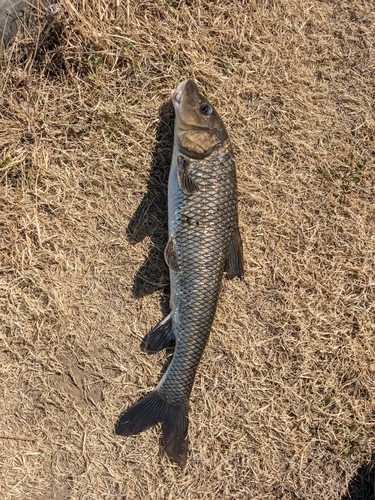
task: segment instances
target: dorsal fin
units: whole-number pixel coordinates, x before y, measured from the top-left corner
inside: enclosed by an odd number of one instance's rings
[[[229,279],[233,279],[234,277],[238,277],[242,280],[244,275],[243,252],[242,241],[240,233],[238,228],[236,228],[232,237],[229,248],[228,257],[226,265],[226,269]]]

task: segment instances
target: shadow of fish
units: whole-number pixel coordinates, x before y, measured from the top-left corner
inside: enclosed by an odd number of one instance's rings
[[[165,250],[165,258],[170,270],[171,294],[171,312],[146,336],[145,349],[150,352],[156,352],[176,343],[172,361],[156,388],[142,398],[119,417],[115,433],[122,435],[131,435],[139,433],[158,423],[162,423],[164,448],[169,457],[183,467],[187,461],[188,441],[188,403],[198,365],[208,339],[215,313],[223,274],[225,269],[230,279],[244,276],[242,244],[238,226],[236,175],[235,162],[227,132],[219,116],[207,99],[199,93],[197,86],[191,79],[181,83],[172,95],[175,112],[174,148],[168,186],[168,224],[169,240]]]

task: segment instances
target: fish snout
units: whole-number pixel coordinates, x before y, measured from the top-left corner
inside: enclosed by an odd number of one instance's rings
[[[187,97],[197,94],[199,94],[198,88],[195,82],[192,80],[187,79],[180,83],[177,88],[172,91],[172,101],[174,105],[174,106],[178,108],[180,106],[183,94]]]
[[[174,105],[178,107],[181,101],[182,93],[185,86],[188,80],[184,80],[186,81],[181,82],[176,89],[172,90],[172,101]]]

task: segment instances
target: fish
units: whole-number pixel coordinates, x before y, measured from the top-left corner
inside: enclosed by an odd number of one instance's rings
[[[168,242],[163,255],[169,267],[171,290],[170,302],[171,312],[145,338],[144,349],[151,354],[174,345],[174,351],[172,360],[157,386],[132,406],[120,415],[115,430],[116,434],[126,436],[138,434],[157,424],[162,423],[163,444],[167,456],[184,469],[188,453],[188,417],[189,401],[197,368],[209,337],[217,306],[223,275],[226,270],[229,279],[244,277],[243,249],[238,220],[236,165],[228,133],[219,115],[207,98],[200,93],[195,82],[189,79],[182,82],[171,94],[175,112],[173,153],[168,183]]]

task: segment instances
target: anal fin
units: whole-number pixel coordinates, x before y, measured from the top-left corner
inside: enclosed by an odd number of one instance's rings
[[[165,260],[167,264],[173,271],[178,272],[179,272],[179,268],[177,260],[176,250],[175,246],[174,239],[175,238],[171,237],[168,242],[165,249],[164,254]]]
[[[171,321],[172,311],[169,315],[156,325],[146,337],[144,341],[144,350],[150,353],[154,353],[158,352],[163,349],[170,347],[174,343],[175,337],[172,326],[172,319]]]
[[[236,277],[243,279],[244,274],[243,251],[242,241],[240,233],[238,228],[236,228],[233,234],[229,247],[228,257],[226,265],[226,269],[229,279],[232,279]]]
[[[188,161],[183,155],[179,155],[177,159],[178,165],[178,172],[177,170],[178,180],[179,184],[183,192],[188,195],[192,194],[199,190],[198,186],[189,173],[187,168],[188,166]]]

